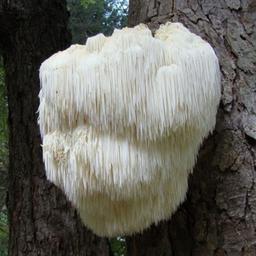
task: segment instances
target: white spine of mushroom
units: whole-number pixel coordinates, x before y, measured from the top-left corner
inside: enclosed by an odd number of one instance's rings
[[[42,63],[40,70],[41,89],[40,94],[39,123],[43,141],[43,157],[48,179],[62,189],[78,211],[84,223],[98,235],[110,237],[138,232],[161,220],[169,218],[186,196],[188,175],[192,170],[195,163],[199,147],[203,140],[214,128],[217,109],[220,98],[220,76],[218,60],[211,46],[179,23],[167,23],[158,29],[154,37],[145,25],[115,31],[111,37],[106,37],[100,34],[87,40],[87,45],[73,45],[66,50],[55,54]]]

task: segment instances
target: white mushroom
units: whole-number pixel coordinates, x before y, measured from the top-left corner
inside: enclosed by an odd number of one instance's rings
[[[168,23],[159,27],[154,38],[145,25],[115,30],[112,36],[106,38],[101,34],[88,39],[87,45],[74,45],[64,51],[55,54],[42,63],[40,70],[41,92],[40,90],[39,123],[43,141],[43,155],[48,179],[60,187],[78,210],[84,223],[98,235],[110,237],[138,232],[163,219],[169,218],[186,196],[188,175],[192,170],[195,163],[199,147],[203,140],[214,128],[217,109],[220,98],[220,76],[218,60],[211,46],[179,23]]]

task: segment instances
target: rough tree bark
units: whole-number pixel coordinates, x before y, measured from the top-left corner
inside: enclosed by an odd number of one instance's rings
[[[128,249],[129,255],[136,256],[166,255],[179,256],[251,256],[256,255],[256,188],[255,184],[256,158],[256,8],[256,0],[130,0],[129,23],[130,27],[141,22],[148,23],[153,30],[166,21],[179,21],[185,24],[190,30],[206,39],[215,49],[220,61],[222,76],[222,97],[217,120],[216,130],[202,146],[194,173],[190,179],[190,187],[186,201],[172,218],[171,221],[160,223],[157,227],[153,227],[142,234],[128,238]]]
[[[67,30],[68,15],[64,0],[0,0],[0,47],[3,55],[6,72],[6,84],[8,88],[9,122],[10,135],[9,140],[10,157],[9,176],[9,197],[8,201],[10,228],[9,255],[41,255],[54,256],[63,255],[67,256],[72,255],[100,256],[108,255],[108,248],[106,240],[97,238],[83,227],[76,213],[60,191],[48,181],[45,177],[41,154],[39,130],[37,124],[37,116],[39,84],[38,71],[41,62],[55,52],[68,46],[71,38]]]

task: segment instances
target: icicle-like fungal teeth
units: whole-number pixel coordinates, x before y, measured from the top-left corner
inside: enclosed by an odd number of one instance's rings
[[[121,30],[115,30],[112,36],[106,37],[102,34],[89,38],[86,45],[74,45],[64,51],[57,53],[42,63],[40,70],[41,92],[40,90],[39,122],[43,143],[43,155],[47,178],[64,190],[68,198],[78,210],[84,223],[98,235],[109,237],[140,232],[153,223],[169,218],[186,196],[188,175],[193,170],[199,147],[203,140],[214,128],[217,109],[220,97],[220,76],[218,60],[211,46],[179,23],[166,23],[157,30],[154,38],[147,26],[142,24],[133,28],[125,28]]]

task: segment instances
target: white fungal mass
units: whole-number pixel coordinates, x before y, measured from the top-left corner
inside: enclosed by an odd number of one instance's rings
[[[186,196],[188,175],[192,170],[195,163],[199,147],[203,140],[214,128],[218,103],[220,98],[220,76],[218,60],[211,46],[179,23],[167,23],[158,29],[154,37],[145,25],[115,31],[111,37],[106,37],[101,34],[88,39],[86,45],[73,45],[69,48],[52,56],[42,63],[40,70],[41,89],[40,94],[39,123],[43,141],[43,155],[48,179],[62,189],[78,211],[84,223],[98,235],[110,237],[138,232],[161,220],[169,218]]]

